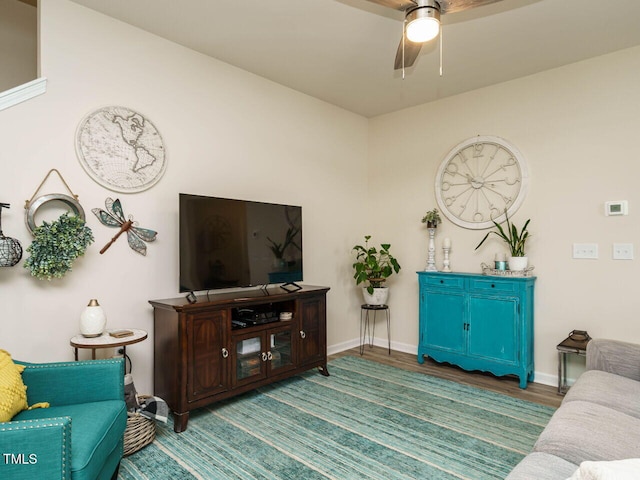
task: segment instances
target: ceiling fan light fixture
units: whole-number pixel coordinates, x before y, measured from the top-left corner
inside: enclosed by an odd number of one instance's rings
[[[423,43],[429,41],[438,36],[440,29],[440,12],[437,8],[430,6],[422,6],[410,11],[406,16],[407,25],[406,32],[407,39],[415,43]]]

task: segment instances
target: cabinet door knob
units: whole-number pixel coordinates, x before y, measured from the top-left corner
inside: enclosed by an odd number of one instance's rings
[[[267,358],[270,362],[273,358],[273,356],[271,351],[270,351],[268,352],[267,353]]]
[[[306,338],[306,335],[304,331],[300,331],[300,336],[302,339]]]
[[[261,357],[263,362],[267,361],[268,358],[267,353],[263,352],[262,351]]]
[[[229,352],[226,348],[222,348],[222,356],[223,358],[227,358],[229,356]]]

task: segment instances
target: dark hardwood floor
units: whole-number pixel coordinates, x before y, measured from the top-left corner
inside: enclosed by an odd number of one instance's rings
[[[386,348],[366,346],[362,358],[378,362],[407,370],[418,372],[497,392],[518,398],[554,407],[559,407],[563,397],[558,395],[555,387],[530,382],[526,389],[520,389],[518,380],[515,376],[497,377],[491,374],[480,372],[468,372],[458,367],[447,364],[440,364],[427,357],[422,365],[418,363],[415,355],[391,350],[391,356]],[[329,361],[346,355],[359,356],[359,347],[328,356]]]

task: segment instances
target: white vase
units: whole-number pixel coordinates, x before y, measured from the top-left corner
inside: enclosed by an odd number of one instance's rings
[[[88,305],[81,314],[80,321],[80,333],[85,337],[96,337],[101,335],[104,331],[106,324],[106,315],[96,299],[91,299]]]
[[[510,256],[512,257],[508,257],[508,266],[509,270],[514,271],[522,271],[526,269],[528,265],[528,257],[525,256],[521,257],[516,257]]]
[[[368,305],[385,305],[387,301],[389,295],[389,291],[388,287],[384,287],[374,288],[373,294],[369,294],[366,287],[363,287],[363,293],[364,303]]]

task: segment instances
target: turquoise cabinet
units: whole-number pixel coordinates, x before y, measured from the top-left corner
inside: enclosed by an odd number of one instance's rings
[[[457,365],[467,370],[477,370],[490,372],[496,375],[517,375],[520,380],[520,388],[526,388],[527,382],[533,380],[534,371],[533,350],[534,300],[535,277],[494,277],[477,274],[426,272],[418,272],[420,293],[418,363],[423,363],[425,354],[439,362],[446,362]]]

